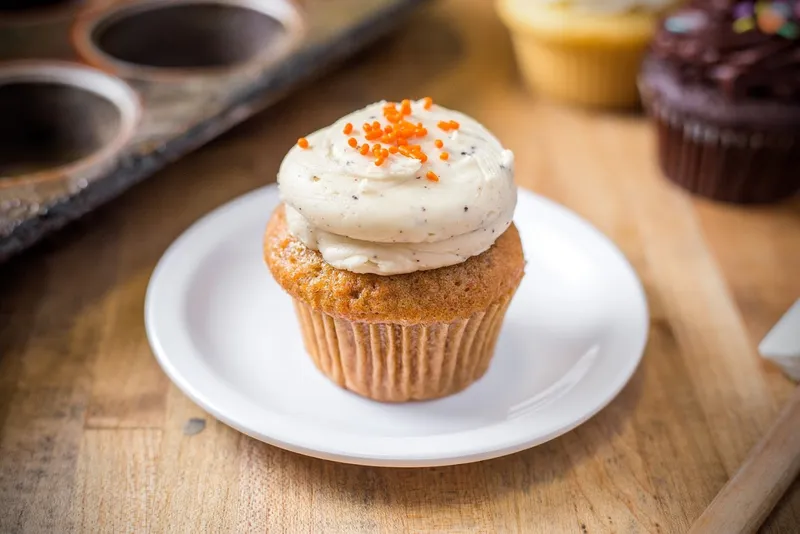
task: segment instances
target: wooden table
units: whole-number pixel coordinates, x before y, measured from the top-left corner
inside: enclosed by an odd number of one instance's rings
[[[485,0],[438,2],[414,16],[410,25],[369,53],[132,190],[123,197],[0,268],[0,532],[249,532],[576,532],[685,532],[731,475],[777,414],[793,386],[777,369],[760,361],[755,348],[762,336],[800,294],[800,202],[747,210],[693,199],[663,180],[656,169],[650,128],[640,116],[588,113],[534,100],[520,85],[507,35]],[[652,316],[649,346],[638,372],[616,400],[591,421],[557,440],[506,458],[458,467],[406,470],[357,467],[303,457],[257,442],[213,420],[171,385],[152,357],[143,328],[143,301],[150,272],[168,245],[197,218],[224,202],[272,180],[282,156],[297,137],[373,100],[428,96],[477,117],[516,152],[518,182],[571,208],[599,227],[621,247],[644,280]],[[800,483],[796,483],[763,528],[766,533],[797,532],[800,527]],[[201,432],[189,423],[192,417],[207,421]]]

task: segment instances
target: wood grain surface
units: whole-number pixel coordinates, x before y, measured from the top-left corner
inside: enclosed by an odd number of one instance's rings
[[[642,117],[568,109],[537,100],[521,86],[506,32],[485,0],[438,1],[417,14],[406,28],[348,65],[141,184],[103,208],[0,268],[0,532],[364,532],[685,533],[776,417],[794,387],[777,369],[760,361],[755,345],[800,294],[800,202],[744,209],[691,198],[662,179],[656,167],[650,127]],[[652,318],[650,341],[641,367],[617,399],[585,425],[542,446],[497,460],[448,468],[403,470],[347,466],[300,456],[251,440],[211,418],[172,386],[153,359],[143,329],[143,302],[149,275],[165,248],[196,219],[222,203],[273,180],[280,158],[298,137],[374,100],[427,96],[479,118],[516,152],[518,183],[568,206],[596,225],[619,245],[645,282]],[[800,532],[800,482],[795,482],[762,529],[769,534]]]

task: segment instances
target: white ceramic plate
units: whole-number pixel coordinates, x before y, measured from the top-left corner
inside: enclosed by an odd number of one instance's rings
[[[184,393],[221,421],[257,439],[299,453],[342,462],[387,466],[431,466],[470,462],[508,454],[543,443],[581,424],[611,401],[630,378],[640,360],[646,342],[648,318],[645,296],[636,274],[615,245],[573,213],[548,200],[521,189],[515,219],[521,235],[528,264],[525,277],[508,312],[491,368],[480,381],[457,395],[438,401],[392,405],[373,402],[339,388],[318,372],[304,350],[291,302],[271,277],[262,259],[262,237],[267,219],[278,202],[277,188],[269,186],[241,197],[201,219],[171,246],[154,271],[147,293],[145,315],[149,340],[163,369]]]

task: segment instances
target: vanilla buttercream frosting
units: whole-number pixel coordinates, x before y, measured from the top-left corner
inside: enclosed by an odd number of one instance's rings
[[[513,178],[514,157],[486,128],[470,117],[424,100],[399,104],[378,102],[344,117],[332,125],[312,133],[290,150],[279,168],[278,182],[290,232],[307,246],[320,252],[324,260],[334,267],[354,272],[392,275],[439,268],[460,263],[487,250],[511,224],[517,196]],[[401,131],[412,135],[398,144]]]

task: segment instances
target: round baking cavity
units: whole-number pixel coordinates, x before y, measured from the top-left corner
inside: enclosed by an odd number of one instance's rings
[[[114,6],[84,14],[77,20],[73,30],[73,42],[80,56],[89,63],[122,76],[138,78],[159,77],[175,77],[199,74],[223,73],[247,65],[266,65],[283,57],[296,46],[303,33],[302,17],[291,2],[279,0],[147,0],[131,4]]]
[[[99,165],[113,157],[131,137],[140,114],[139,102],[135,94],[125,83],[97,70],[66,62],[10,62],[0,66],[0,140],[0,185],[26,180],[58,177],[95,165]]]

